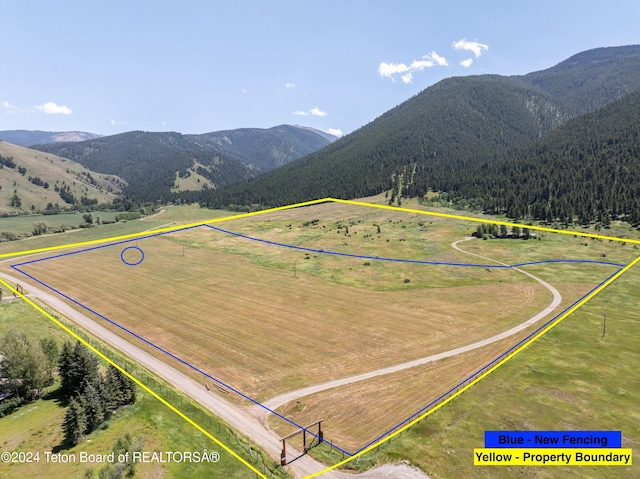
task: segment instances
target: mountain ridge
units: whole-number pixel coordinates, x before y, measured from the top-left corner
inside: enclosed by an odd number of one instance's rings
[[[54,132],[38,130],[4,130],[0,132],[0,139],[9,143],[27,147],[37,144],[84,141],[102,137],[104,135],[79,131]]]
[[[99,173],[120,175],[129,185],[122,191],[126,198],[138,201],[174,201],[178,200],[197,201],[197,192],[217,188],[229,182],[247,179],[263,171],[275,168],[328,144],[329,140],[314,131],[288,125],[281,125],[267,129],[247,128],[194,135],[175,132],[156,132],[132,131],[79,142],[36,145],[32,148],[72,159]]]
[[[227,204],[277,206],[328,196],[350,198],[369,196],[388,190],[392,200],[402,195],[419,196],[434,187],[436,183],[482,164],[513,156],[585,110],[592,111],[640,88],[640,45],[584,51],[548,69],[521,76],[480,75],[447,78],[429,87],[350,134],[343,137],[323,149],[249,181],[227,186],[216,192],[207,192],[205,203],[213,207],[219,207]]]

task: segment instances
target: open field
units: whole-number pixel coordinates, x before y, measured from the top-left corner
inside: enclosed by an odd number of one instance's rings
[[[89,435],[78,445],[68,449],[62,444],[63,438],[62,424],[66,408],[55,391],[48,397],[23,406],[4,418],[0,418],[0,451],[40,452],[40,461],[27,464],[0,464],[0,476],[4,479],[22,479],[26,477],[43,477],[54,479],[82,477],[87,469],[93,469],[95,478],[102,464],[83,464],[78,461],[62,464],[45,461],[44,453],[54,451],[79,456],[80,452],[91,454],[107,454],[117,441],[127,433],[134,437],[143,437],[142,451],[149,453],[171,451],[217,451],[221,454],[219,463],[171,462],[140,463],[136,468],[136,477],[144,479],[177,478],[198,478],[225,477],[243,479],[250,475],[250,470],[146,392],[138,390],[136,404],[121,409],[103,426]],[[21,300],[0,305],[0,336],[13,327],[25,332],[33,341],[48,336],[63,341],[71,338],[47,319]],[[225,436],[226,426],[217,418],[206,416],[187,399],[155,378],[151,385],[165,397],[177,403],[188,415],[197,419],[232,447],[237,446]],[[148,385],[151,379],[146,372],[145,381]],[[134,374],[141,374],[140,369],[134,369]]]
[[[32,233],[34,223],[39,222],[46,222],[50,227],[54,228],[62,226],[70,226],[77,228],[80,224],[84,223],[83,213],[73,212],[75,213],[67,213],[51,215],[25,215],[0,218],[0,231],[8,231],[16,234],[27,233]],[[122,212],[110,211],[95,211],[91,213],[94,218],[100,217],[102,221],[114,221],[115,217]]]
[[[327,204],[263,215],[256,218],[225,221],[213,226],[262,239],[310,249],[302,250],[258,242],[204,227],[25,265],[20,268],[254,398],[262,401],[279,393],[396,364],[474,343],[517,325],[548,306],[552,296],[543,286],[515,270],[378,261],[377,257],[443,262],[494,264],[451,249],[451,242],[459,241],[476,229],[474,224],[388,210],[371,210],[351,205]],[[371,380],[371,384],[351,385],[340,391],[323,392],[311,400],[330,411],[362,394],[361,409],[374,411],[378,404],[406,403],[406,408],[393,408],[380,423],[358,430],[358,415],[336,414],[335,435],[356,446],[410,415],[425,397],[437,398],[437,387],[426,396],[418,392],[443,377],[439,368],[428,365],[416,381],[416,371],[406,371],[391,378]],[[592,248],[584,238],[547,234],[535,240],[473,240],[459,244],[465,250],[499,261],[514,263],[565,258],[626,262],[635,256],[631,247],[605,241]],[[616,267],[590,264],[544,264],[525,268],[561,289],[564,305],[569,304],[615,271]],[[497,355],[496,348],[488,347],[443,362],[451,386]],[[146,253],[143,263],[132,268],[119,259],[124,247],[137,245]],[[381,402],[374,392],[379,384],[399,384]],[[369,256],[360,258],[324,254],[328,251]]]
[[[143,232],[149,230],[206,220],[212,218],[229,216],[234,214],[228,211],[203,209],[194,205],[185,205],[181,206],[166,206],[163,213],[136,220],[104,225],[97,227],[71,230],[64,233],[42,235],[28,238],[24,240],[0,243],[0,254],[17,252],[66,245]],[[0,232],[5,230],[4,224],[7,228],[14,227],[31,232],[33,228],[33,216],[10,218],[0,218]],[[81,215],[70,215],[64,214],[52,216],[44,216],[42,220],[49,222],[51,218],[56,218],[66,224],[68,216],[77,217],[78,222],[82,222]],[[57,219],[55,223],[51,219],[51,225],[57,224]],[[95,215],[104,213],[93,213]]]
[[[290,272],[253,265],[241,256],[209,250],[188,249],[182,257],[182,248],[163,238],[152,238],[136,242],[145,252],[145,261],[133,268],[122,263],[119,257],[122,247],[112,247],[23,266],[24,270],[156,344],[169,350],[252,397],[262,400],[276,393],[372,369],[388,366],[474,342],[512,327],[523,317],[529,317],[549,304],[550,296],[539,284],[526,281],[493,285],[429,289],[415,295],[415,289],[379,291],[343,286],[305,275],[294,277]],[[110,284],[118,286],[115,290],[104,290]],[[456,301],[462,294],[468,299],[464,302]]]
[[[491,358],[495,358],[537,329],[537,326],[531,326],[510,337],[471,351],[399,372],[334,388],[309,396],[304,396],[280,406],[276,411],[299,424],[307,424],[318,418],[325,418],[324,434],[326,438],[351,452],[358,450],[373,439],[382,435],[405,419],[411,416],[458,384],[461,380],[484,366]],[[566,308],[577,298],[587,293],[594,286],[589,284],[557,285],[563,297],[561,308]],[[269,417],[270,426],[282,436],[294,431],[295,427],[274,416]]]

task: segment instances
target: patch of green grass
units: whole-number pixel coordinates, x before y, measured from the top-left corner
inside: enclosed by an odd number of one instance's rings
[[[381,448],[375,460],[383,462],[406,458],[435,479],[466,477],[489,478],[531,477],[544,478],[566,477],[571,478],[621,478],[640,477],[640,463],[629,467],[579,467],[571,468],[473,467],[473,449],[484,446],[484,430],[622,430],[623,447],[632,448],[636,456],[640,451],[640,415],[637,399],[640,395],[640,358],[637,340],[640,334],[640,311],[632,307],[640,287],[640,270],[637,266],[531,346],[458,398]],[[602,337],[605,312],[607,325],[606,335]]]
[[[40,461],[35,463],[3,465],[4,470],[0,476],[6,479],[21,479],[27,477],[45,477],[49,479],[80,477],[86,469],[93,469],[96,475],[102,464],[80,462],[80,453],[97,454],[108,454],[118,439],[128,433],[133,437],[141,437],[143,441],[142,451],[147,453],[217,451],[221,455],[218,463],[196,462],[144,463],[138,464],[136,477],[165,477],[191,479],[208,479],[212,477],[244,479],[253,475],[249,469],[150,395],[140,392],[136,404],[122,409],[98,430],[87,436],[76,446],[67,449],[63,444],[62,423],[66,409],[57,398],[43,399],[21,407],[12,414],[0,420],[0,448],[5,451],[40,452]],[[70,463],[47,462],[45,452],[53,452],[76,457]]]
[[[231,212],[220,210],[208,210],[195,205],[165,207],[166,211],[158,216],[150,217],[113,224],[101,225],[96,227],[73,230],[58,234],[51,234],[32,237],[17,241],[0,243],[0,254],[24,251],[83,242],[137,233],[159,228],[191,223],[236,214]],[[1,221],[6,220],[17,221],[20,228],[31,232],[35,217],[22,217],[18,218],[0,218],[0,231],[4,231]],[[62,222],[66,222],[66,216],[76,220],[82,223],[82,215],[56,215]],[[43,220],[53,225],[49,220],[50,216],[43,216]],[[106,213],[94,213],[94,216],[98,215],[102,216]]]
[[[33,340],[38,341],[43,338],[52,336],[56,338],[60,343],[69,337],[55,325],[47,320],[43,320],[42,316],[30,306],[20,299],[9,299],[4,301],[0,305],[0,337],[4,336],[9,330],[15,330],[29,333],[29,337]],[[3,298],[14,298],[11,294],[7,292],[3,287]]]

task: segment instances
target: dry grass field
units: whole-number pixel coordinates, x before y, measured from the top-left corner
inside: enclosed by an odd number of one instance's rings
[[[549,290],[515,270],[402,263],[324,254],[331,252],[413,260],[464,263],[487,262],[451,249],[451,243],[470,235],[477,225],[462,221],[341,204],[324,204],[217,223],[212,226],[263,239],[320,251],[307,251],[261,243],[203,227],[24,265],[21,269],[248,395],[260,401],[288,391],[397,364],[471,344],[511,328],[536,314],[552,301]],[[331,439],[347,449],[356,449],[419,409],[523,337],[525,333],[449,359],[302,398],[300,411],[286,403],[280,411],[305,424],[324,416]],[[538,240],[472,240],[459,245],[467,251],[508,263],[567,258],[628,262],[634,251],[619,244],[548,234]],[[563,306],[568,305],[616,270],[610,266],[584,264],[528,266],[526,270],[553,284],[563,294]],[[136,245],[144,251],[144,262],[131,267],[120,261],[123,248]],[[124,258],[136,263],[139,253],[128,249]],[[289,432],[275,421],[272,426],[282,433]]]

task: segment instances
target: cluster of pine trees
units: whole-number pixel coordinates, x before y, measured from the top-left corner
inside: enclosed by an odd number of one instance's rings
[[[508,227],[503,224],[499,226],[496,224],[480,224],[477,228],[473,235],[479,238],[485,239],[494,238],[508,238],[523,239],[527,240],[531,238],[532,234],[529,228],[521,228],[518,226],[512,226],[510,232]]]
[[[71,445],[76,445],[86,435],[97,429],[103,422],[121,406],[134,403],[136,396],[133,382],[116,368],[110,365],[105,374],[101,374],[97,358],[79,342],[74,345],[67,341],[62,348],[59,360],[59,372],[61,379],[61,390],[64,397],[68,399],[68,408],[63,423],[65,441]]]

